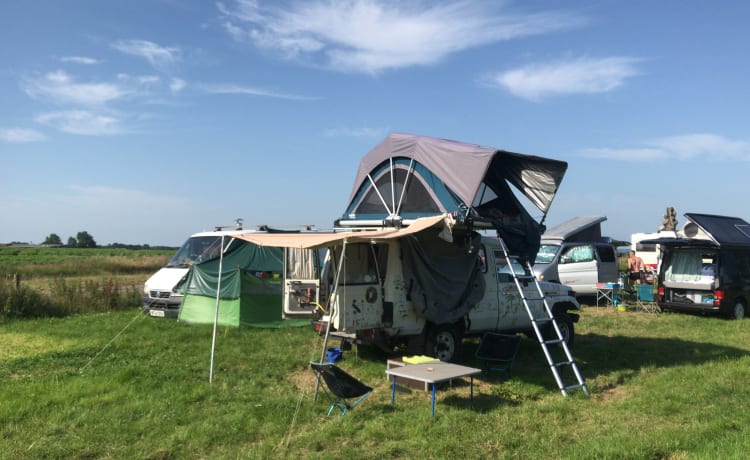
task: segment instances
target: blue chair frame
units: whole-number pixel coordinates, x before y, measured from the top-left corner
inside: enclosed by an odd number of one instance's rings
[[[325,384],[323,389],[331,404],[327,414],[329,417],[336,407],[342,410],[342,416],[346,415],[348,410],[352,409],[370,395],[373,389],[347,373],[336,365],[332,363],[326,363],[310,362],[310,366],[315,373],[319,382],[321,378]]]

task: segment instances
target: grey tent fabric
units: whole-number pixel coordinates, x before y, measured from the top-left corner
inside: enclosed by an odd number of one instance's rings
[[[472,226],[474,222],[489,222],[505,241],[512,254],[528,260],[533,260],[538,249],[541,234],[544,230],[542,223],[566,171],[567,162],[499,150],[495,148],[411,134],[392,133],[361,160],[347,208],[342,218],[351,225],[358,220],[370,222],[381,220],[387,226],[389,221],[398,225],[400,219],[448,213],[454,216],[458,225]],[[536,220],[521,203],[516,195],[524,197],[543,214]]]
[[[484,296],[485,284],[480,267],[480,261],[476,250],[480,236],[474,232],[470,232],[461,237],[457,234],[453,243],[449,243],[438,237],[438,231],[428,230],[402,238],[401,242],[403,275],[407,286],[408,297],[412,302],[417,313],[435,324],[453,323],[466,315]]]
[[[567,162],[509,152],[494,148],[430,137],[401,133],[392,133],[372,150],[361,160],[349,201],[350,203],[361,185],[366,179],[368,174],[381,163],[391,158],[401,157],[414,159],[436,175],[467,205],[472,205],[484,182],[492,188],[499,182],[506,181],[514,186],[540,210],[546,214],[567,169]]]

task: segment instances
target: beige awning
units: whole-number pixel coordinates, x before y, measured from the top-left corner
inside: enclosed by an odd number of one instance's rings
[[[431,227],[445,220],[445,215],[434,216],[415,219],[409,226],[400,228],[388,228],[380,230],[315,233],[250,233],[231,235],[231,237],[244,240],[259,246],[297,248],[308,249],[335,246],[345,243],[367,242],[397,238],[416,233]]]

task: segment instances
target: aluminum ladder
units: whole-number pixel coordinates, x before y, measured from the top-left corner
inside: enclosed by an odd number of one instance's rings
[[[506,245],[502,238],[498,238],[508,267],[514,280],[525,309],[531,321],[532,326],[557,384],[563,396],[567,396],[569,390],[580,388],[589,397],[589,391],[567,344],[563,339],[561,332],[552,312],[549,302],[532,270],[531,265],[526,261],[522,264],[526,272],[522,274],[516,273],[513,267],[512,260]],[[560,372],[565,369],[569,369],[572,373],[576,382],[569,385],[564,382]],[[530,306],[529,301],[543,301],[544,310],[537,316]],[[533,282],[536,288],[536,296],[530,298],[524,288],[529,282]],[[559,358],[554,358],[549,346],[559,345],[563,356]],[[554,333],[551,338],[545,338],[544,331],[550,325]]]

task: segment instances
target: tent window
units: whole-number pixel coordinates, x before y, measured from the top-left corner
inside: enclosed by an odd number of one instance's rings
[[[437,213],[441,210],[434,201],[418,176],[413,174],[409,177],[405,195],[401,203],[400,213],[423,212]],[[391,177],[390,170],[386,170],[375,182],[380,193],[389,207],[394,203],[398,206],[404,184],[407,179],[408,171],[404,169],[396,168],[393,175],[393,189],[396,195],[395,200],[391,200]],[[374,214],[387,212],[375,189],[371,188],[358,208],[356,213],[367,214]]]

